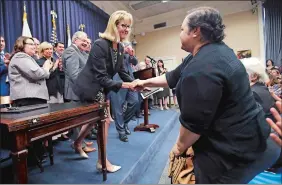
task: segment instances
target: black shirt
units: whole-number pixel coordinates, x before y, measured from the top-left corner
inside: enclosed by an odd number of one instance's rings
[[[50,70],[50,75],[48,79],[46,81],[47,88],[48,90],[49,96],[55,96],[56,98],[58,91],[62,96],[64,92],[64,81],[62,81],[62,75],[64,78],[64,72],[59,70],[58,66],[54,71],[52,70]],[[47,59],[44,57],[43,57],[39,59],[38,58],[37,62],[40,67],[42,67]],[[52,57],[51,61],[53,62],[53,65],[55,62]]]
[[[265,113],[265,116],[270,119],[275,120],[270,110],[272,107],[276,107],[274,98],[271,95],[267,87],[262,83],[256,82],[252,87],[251,85],[251,89],[253,93],[254,97],[256,101],[257,102],[261,105]]]
[[[171,72],[166,73],[168,84],[171,89],[176,87],[176,95],[179,103],[180,111],[180,121],[183,126],[192,132],[201,135],[198,141],[193,144],[195,155],[194,166],[197,183],[212,183],[225,172],[235,167],[255,160],[258,155],[265,150],[266,145],[265,141],[268,136],[270,129],[264,119],[264,114],[261,107],[257,105],[253,96],[249,83],[248,76],[244,67],[230,48],[223,43],[215,43],[203,46],[197,54],[193,57],[191,55],[186,58],[181,65]]]

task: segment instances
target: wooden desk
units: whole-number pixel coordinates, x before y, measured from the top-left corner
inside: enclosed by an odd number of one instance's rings
[[[89,104],[85,103],[71,102],[72,103],[54,104],[50,104],[45,108],[23,113],[1,113],[1,126],[6,127],[11,138],[11,151],[13,162],[15,183],[19,183],[21,184],[28,183],[27,156],[27,148],[31,142],[42,139],[51,137],[76,127],[91,123],[97,124],[98,128],[99,145],[101,152],[103,172],[103,180],[107,180],[106,161],[106,149],[104,143],[104,135],[105,131],[104,126],[104,112],[103,110],[106,104]]]

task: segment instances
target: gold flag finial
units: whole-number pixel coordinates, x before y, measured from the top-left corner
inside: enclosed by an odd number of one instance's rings
[[[70,26],[71,25],[67,24],[67,32],[70,32]]]
[[[23,11],[24,9],[23,16],[23,22],[27,20],[26,6],[26,2],[24,0],[24,4]]]
[[[26,2],[24,0],[24,12],[26,12]]]
[[[52,17],[52,20],[53,28],[56,29],[56,25],[55,18],[57,18],[57,15],[55,11],[53,10],[52,9],[50,13]]]
[[[84,31],[85,25],[86,24],[80,24],[79,27],[80,31]]]

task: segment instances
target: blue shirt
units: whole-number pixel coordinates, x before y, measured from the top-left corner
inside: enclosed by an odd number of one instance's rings
[[[4,63],[4,51],[1,51],[0,56],[0,96],[9,96],[10,92],[10,87],[8,81],[7,83],[8,70],[7,66]]]

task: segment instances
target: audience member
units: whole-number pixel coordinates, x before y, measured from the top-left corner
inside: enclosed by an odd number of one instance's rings
[[[276,133],[271,133],[270,136],[278,145],[282,147],[282,118],[281,120],[282,109],[281,98],[279,102],[278,100],[276,103],[276,107],[278,108],[279,112],[274,108],[270,108],[272,109],[270,110],[274,117],[276,121],[275,123],[272,119],[266,119],[268,123]],[[280,115],[279,113],[280,111]]]
[[[41,57],[39,57],[39,53],[38,48],[40,44],[40,41],[36,38],[34,36],[33,41],[34,39],[35,49],[35,53],[32,57],[36,60],[37,60]]]
[[[158,92],[156,95],[156,97],[159,101],[160,110],[166,109],[166,110],[170,109],[168,107],[168,99],[170,95],[170,89],[166,87],[165,87],[163,91]],[[158,76],[164,75],[167,71],[167,70],[164,66],[164,62],[162,60],[158,60],[157,65],[157,72]]]
[[[59,41],[60,42],[58,42],[54,44],[54,49],[53,58],[55,62],[56,60],[61,58],[64,51],[65,50],[64,43]]]
[[[43,64],[47,61],[49,61],[52,65],[52,67],[50,71],[50,76],[46,81],[48,91],[50,100],[49,98],[48,104],[49,103],[62,103],[64,102],[63,95],[63,88],[60,81],[60,77],[58,65],[59,63],[59,59],[56,60],[56,61],[52,58],[53,54],[53,48],[52,44],[47,42],[44,42],[40,44],[38,49],[39,53],[38,52],[40,59],[36,62],[40,65],[38,66],[43,66]]]
[[[275,100],[271,95],[266,85],[265,84],[266,81],[268,81],[268,76],[265,71],[266,71],[264,65],[256,58],[250,58],[240,59],[245,67],[248,74],[251,88],[252,91],[255,99],[257,103],[259,103],[262,107],[266,115],[266,118],[270,118],[273,119],[270,109],[272,107],[275,105]]]
[[[48,60],[40,67],[32,57],[35,53],[35,44],[32,38],[21,36],[16,41],[14,48],[14,53],[11,58],[11,60],[8,71],[9,76],[10,88],[10,97],[13,102],[14,106],[21,106],[46,103],[48,99],[49,101],[49,96],[46,84],[46,79],[48,79],[50,74],[49,70],[50,71],[52,67],[52,63]]]
[[[131,119],[135,116],[137,109],[141,110],[140,109],[139,101],[138,96],[138,92],[135,92],[128,89],[120,89],[117,93],[113,92],[110,93],[110,100],[112,107],[113,114],[115,119],[115,124],[117,132],[118,130],[119,135],[119,139],[124,142],[128,142],[128,137],[126,136],[131,134],[130,128],[129,130],[128,125],[128,124]],[[132,47],[130,44],[126,43],[124,49],[124,57],[123,64],[126,72],[134,79],[133,72],[133,71],[130,64],[136,65],[137,63],[137,59],[133,56]],[[116,74],[113,78],[113,80],[122,82],[122,80],[118,74]]]
[[[9,103],[10,97],[9,99],[10,92],[10,88],[8,80],[8,66],[10,62],[10,59],[9,54],[5,53],[5,40],[3,36],[0,36],[0,89],[1,103],[0,108],[3,107],[7,106]]]

